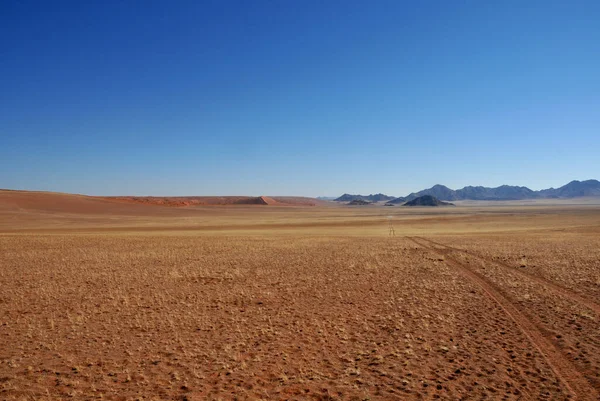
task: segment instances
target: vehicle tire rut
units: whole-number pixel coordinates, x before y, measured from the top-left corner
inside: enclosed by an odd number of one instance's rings
[[[600,316],[600,305],[571,290],[556,284],[548,280],[520,270],[505,263],[498,261],[488,259],[476,253],[466,250],[454,247],[428,239],[420,237],[414,237],[426,242],[454,251],[466,254],[470,256],[481,260],[485,262],[494,264],[510,270],[537,283],[545,286],[555,292],[578,303],[582,304],[593,311],[596,315]]]
[[[563,383],[574,399],[587,400],[598,400],[599,395],[595,389],[570,362],[553,343],[544,336],[539,328],[532,322],[505,296],[491,283],[479,274],[449,255],[445,255],[444,261],[464,277],[480,288],[488,299],[496,303],[503,311],[518,327],[542,356],[561,382]],[[428,240],[418,237],[406,237],[420,247],[438,253],[441,251],[429,245]]]

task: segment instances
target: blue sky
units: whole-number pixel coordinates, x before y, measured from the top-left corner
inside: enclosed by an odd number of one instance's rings
[[[600,178],[600,2],[595,1],[209,1],[114,1],[0,2],[0,188],[48,190],[99,195],[338,195],[344,192],[402,195],[440,183],[456,189],[466,185],[523,185],[536,189],[562,185],[573,179]]]

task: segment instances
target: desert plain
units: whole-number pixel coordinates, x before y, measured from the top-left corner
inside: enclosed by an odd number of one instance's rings
[[[156,205],[126,200],[40,192],[0,191],[0,399],[7,400],[418,400],[598,400],[600,396],[600,206],[599,202],[479,203],[440,208],[361,207],[275,200],[274,204],[215,205],[195,204]]]

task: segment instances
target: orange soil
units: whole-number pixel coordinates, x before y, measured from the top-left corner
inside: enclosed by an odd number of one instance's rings
[[[600,394],[600,207],[545,207],[457,208],[438,210],[375,207],[207,207],[171,208],[62,194],[0,192],[0,399],[173,399],[188,400],[279,399],[304,400],[480,400],[599,400]],[[389,214],[393,214],[397,237],[388,236]]]

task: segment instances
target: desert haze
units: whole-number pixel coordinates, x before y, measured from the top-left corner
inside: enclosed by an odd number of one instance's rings
[[[306,198],[249,197],[229,198],[99,198],[68,194],[1,190],[0,195],[0,399],[52,399],[307,400],[481,400],[598,400],[600,396],[600,203],[596,197],[579,202],[555,200],[520,202],[458,202],[452,208],[348,206]]]

